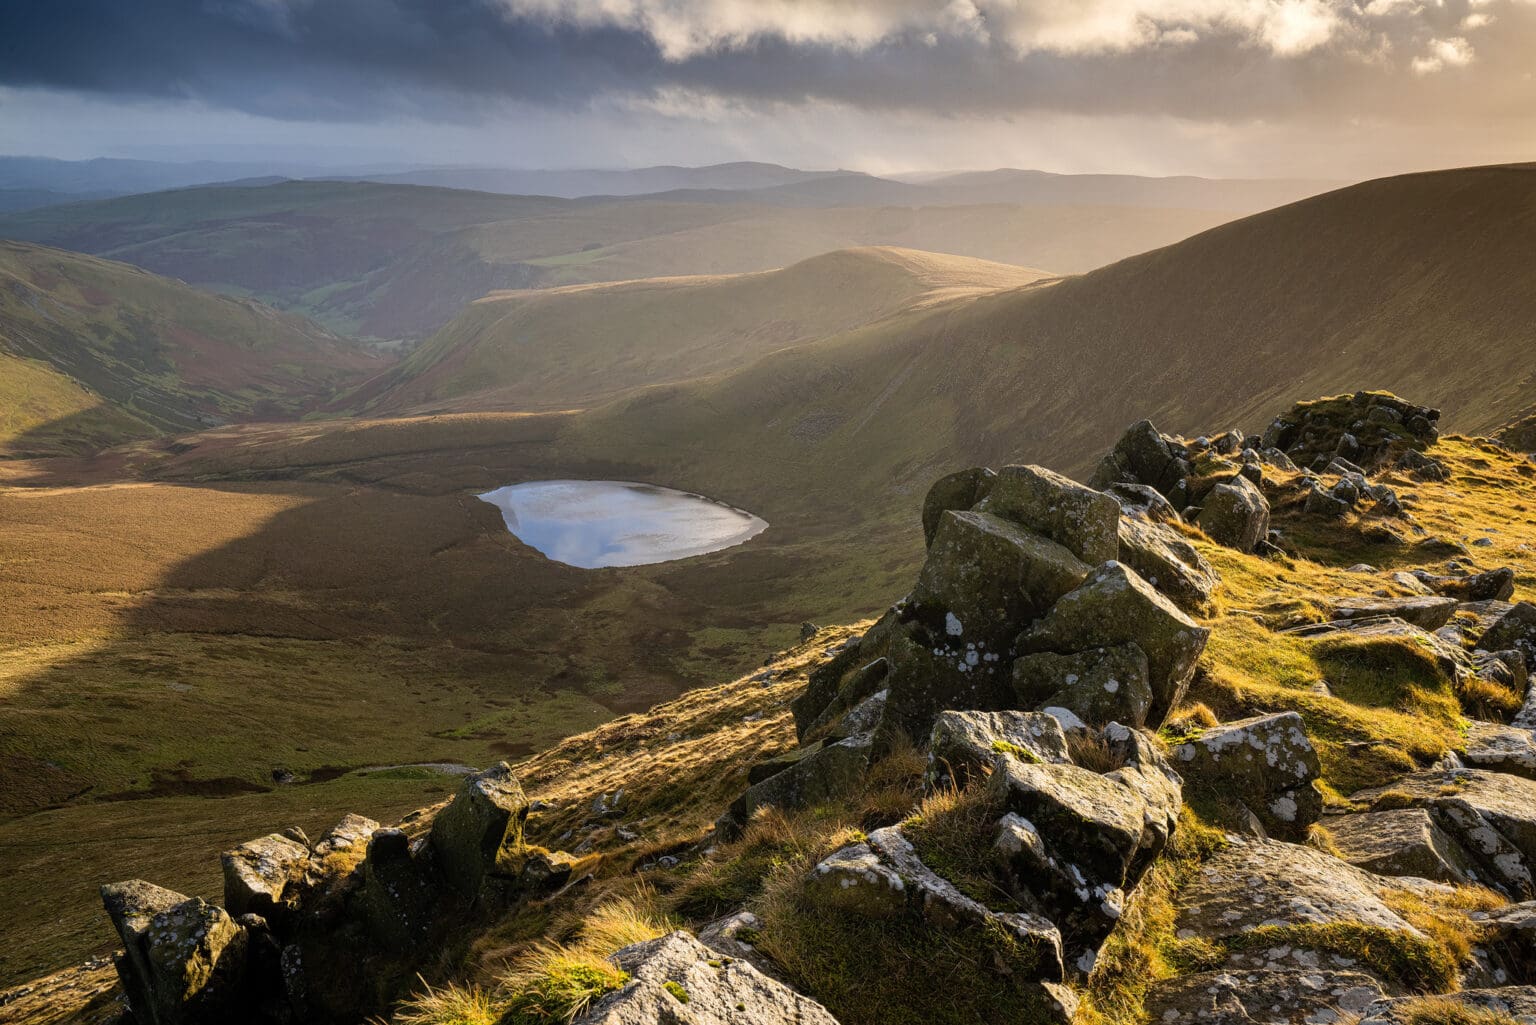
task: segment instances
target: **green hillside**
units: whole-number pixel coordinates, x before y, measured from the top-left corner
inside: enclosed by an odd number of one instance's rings
[[[380,364],[354,345],[300,319],[246,301],[218,297],[126,265],[39,246],[0,241],[0,411],[0,452],[41,453],[99,448],[127,438],[195,429],[229,420],[292,417]]]

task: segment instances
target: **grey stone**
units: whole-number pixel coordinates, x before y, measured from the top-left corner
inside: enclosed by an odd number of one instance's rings
[[[1227,483],[1216,485],[1205,498],[1197,523],[1213,540],[1243,552],[1252,552],[1261,540],[1265,540],[1269,531],[1270,507],[1262,492],[1250,481],[1242,477],[1237,477]]]
[[[1362,597],[1341,599],[1333,604],[1332,612],[1335,619],[1359,619],[1392,616],[1425,630],[1434,631],[1448,623],[1458,607],[1455,599],[1437,596],[1398,597]]]
[[[948,512],[943,517],[909,601],[917,611],[931,610],[935,626],[941,622],[947,634],[966,641],[1003,642],[1085,580],[1090,567],[1062,545],[1006,519],[984,512]],[[999,496],[1004,485],[998,484],[992,495]]]
[[[238,917],[249,913],[260,915],[271,924],[279,926],[292,905],[292,894],[284,895],[289,888],[304,878],[310,853],[306,847],[280,834],[272,834],[243,844],[221,855],[224,884],[224,905],[229,914]]]
[[[1468,725],[1461,757],[1467,766],[1536,779],[1536,732],[1528,728],[1471,720]]]
[[[998,754],[1007,751],[1022,757],[1043,762],[1065,763],[1069,761],[1066,737],[1059,722],[1051,716],[1041,713],[1017,711],[992,712],[947,710],[937,715],[928,743],[931,782],[954,780],[957,784],[991,769]]]
[[[1536,606],[1528,602],[1519,602],[1492,624],[1477,640],[1477,648],[1488,651],[1514,649],[1520,651],[1525,657],[1528,664],[1536,663]]]
[[[1356,971],[1306,969],[1242,970],[1200,972],[1153,984],[1146,998],[1147,1021],[1177,1023],[1196,1022],[1207,1025],[1340,1025],[1384,995],[1380,981]]]
[[[1124,515],[1140,518],[1156,523],[1174,523],[1182,520],[1178,511],[1163,494],[1150,485],[1138,483],[1114,483],[1103,489],[1120,503]]]
[[[740,830],[758,808],[766,806],[794,809],[810,806],[857,792],[870,759],[873,743],[869,733],[834,742],[821,744],[777,774],[751,786],[733,803],[722,826],[728,835]]]
[[[1129,568],[1115,561],[1098,568],[1082,586],[1062,597],[1048,614],[1020,634],[1017,646],[1020,653],[1049,652],[1068,654],[1134,642],[1146,653],[1153,699],[1147,718],[1148,725],[1156,729],[1183,696],[1209,634]]]
[[[1508,567],[1466,576],[1445,576],[1432,574],[1424,570],[1412,570],[1412,575],[1424,586],[1436,593],[1464,602],[1491,600],[1508,601],[1514,594],[1514,570]]]
[[[432,825],[430,841],[443,874],[453,888],[466,896],[475,898],[486,875],[493,870],[503,850],[521,846],[523,824],[528,814],[528,801],[516,777],[505,761],[486,770],[464,778],[454,797],[437,815]]]
[[[137,880],[102,886],[103,904],[126,949],[116,966],[135,1017],[144,1025],[189,1025],[206,1021],[246,1021],[246,930],[220,907]]]

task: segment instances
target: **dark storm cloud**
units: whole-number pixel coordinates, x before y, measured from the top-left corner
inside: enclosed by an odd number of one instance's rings
[[[1221,119],[1307,116],[1348,102],[1366,116],[1481,107],[1518,110],[1533,97],[1530,76],[1524,73],[1536,8],[1519,0],[1173,0],[1160,4],[1145,0],[880,0],[851,4],[827,0],[717,3],[713,0],[66,0],[8,0],[0,5],[0,84],[124,96],[179,98],[285,119],[350,120],[405,113],[476,120],[485,105],[505,98],[568,109],[599,99],[663,99],[676,93],[750,102],[830,101],[863,108],[961,114],[1048,111],[1094,114],[1158,114]]]

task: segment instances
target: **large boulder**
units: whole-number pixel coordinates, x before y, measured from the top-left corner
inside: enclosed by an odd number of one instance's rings
[[[1102,489],[1116,483],[1139,483],[1153,487],[1182,507],[1182,485],[1191,471],[1189,463],[1176,452],[1150,421],[1142,420],[1130,426],[1100,463],[1090,480],[1091,487]]]
[[[1114,721],[1138,728],[1144,725],[1153,698],[1147,656],[1133,641],[1123,644],[1065,655],[1043,652],[1021,656],[1013,662],[1013,686],[1022,706],[1048,709],[1065,708],[1087,725],[1101,726]]]
[[[1117,527],[1120,514],[1119,503],[1112,497],[1042,467],[1023,465],[1002,467],[986,498],[977,505],[977,511],[992,513],[1039,533],[1065,547],[1081,560],[1092,566],[1115,558],[1118,546]]]
[[[1118,560],[1135,571],[1182,610],[1191,615],[1207,615],[1212,611],[1213,597],[1220,578],[1198,550],[1169,526],[1132,516],[1122,517],[1118,531]]]
[[[296,885],[304,878],[311,852],[302,844],[282,834],[273,834],[248,842],[221,855],[224,883],[224,906],[231,915],[258,914],[275,926],[280,926],[296,899]]]
[[[1229,836],[1227,846],[1211,857],[1179,895],[1176,936],[1197,937],[1213,942],[1234,938],[1266,925],[1332,925],[1344,923],[1419,937],[1419,931],[1389,906],[1384,897],[1396,881],[1372,874],[1308,846],[1277,841]],[[1316,968],[1321,962],[1319,952],[1294,944],[1233,951],[1228,955],[1225,970]]]
[[[364,866],[361,907],[363,920],[370,935],[383,948],[397,952],[409,952],[418,949],[429,937],[444,895],[428,856],[419,856],[406,832],[392,828],[375,831],[369,841]]]
[[[116,964],[134,1015],[142,1025],[199,1025],[204,1022],[244,1022],[250,1017],[246,991],[246,930],[220,907],[137,880],[102,886],[102,902],[125,948]]]
[[[1004,709],[1012,706],[1011,667],[1001,652],[984,640],[969,640],[962,634],[934,634],[918,623],[910,623],[889,635],[885,654],[892,666],[883,683],[888,692],[882,723],[877,732],[878,747],[884,751],[898,735],[909,740],[919,740],[930,732],[935,718],[943,709]]]
[[[927,611],[936,625],[943,623],[946,634],[960,640],[998,645],[1015,635],[1023,625],[1043,614],[1063,595],[1081,584],[1091,569],[1064,546],[1013,522],[988,513],[948,511],[944,513],[909,601],[921,617]],[[992,493],[996,497],[1004,485],[998,484]]]
[[[928,739],[929,775],[931,781],[952,780],[958,784],[990,770],[999,754],[1010,753],[1030,761],[1064,763],[1070,762],[1065,734],[1058,719],[1044,713],[1013,711],[996,712],[947,710],[939,714]]]
[[[465,777],[453,799],[437,815],[431,828],[430,841],[441,871],[452,887],[465,897],[476,898],[487,874],[494,869],[503,850],[521,846],[523,824],[529,812],[529,802],[509,765],[502,761],[487,770]]]
[[[1305,839],[1309,826],[1321,816],[1322,798],[1314,784],[1320,777],[1320,759],[1307,736],[1301,716],[1295,712],[1283,712],[1226,723],[1208,729],[1173,750],[1173,763],[1188,782],[1222,801],[1239,801],[1260,820],[1269,835],[1294,841]]]
[[[926,544],[931,545],[944,513],[951,510],[969,510],[988,495],[997,475],[991,469],[979,467],[956,472],[941,478],[930,487],[923,504],[921,518]]]
[[[1050,611],[1021,634],[1016,645],[1021,653],[1050,652],[1069,654],[1133,642],[1147,655],[1152,701],[1147,717],[1148,726],[1160,727],[1169,712],[1182,699],[1209,634],[1127,566],[1112,561],[1096,569],[1082,586],[1062,597]]]
[[[1204,499],[1197,521],[1200,528],[1215,541],[1243,552],[1251,552],[1268,536],[1270,517],[1269,503],[1260,490],[1245,477],[1239,476],[1211,489]]]
[[[1421,569],[1410,571],[1417,580],[1436,594],[1453,598],[1461,602],[1471,602],[1491,600],[1507,601],[1513,596],[1515,583],[1515,571],[1507,566],[1495,570],[1464,576],[1437,575]]]
[[[1150,485],[1135,483],[1115,483],[1103,489],[1120,503],[1123,515],[1159,523],[1173,523],[1181,521],[1180,513],[1162,493]]]
[[[1438,826],[1428,810],[1421,808],[1403,808],[1341,815],[1328,818],[1327,827],[1334,844],[1347,862],[1379,875],[1409,876],[1459,884],[1470,882],[1479,874],[1470,857],[1456,840]]]
[[[1468,725],[1461,757],[1463,762],[1470,767],[1517,775],[1536,780],[1536,732],[1529,728],[1472,720]]]
[[[688,933],[680,931],[621,949],[609,959],[629,977],[626,985],[603,998],[572,1020],[572,1025],[658,1025],[664,1023],[695,1025],[838,1025],[834,1018],[822,1005],[758,971],[745,960],[724,958]]]

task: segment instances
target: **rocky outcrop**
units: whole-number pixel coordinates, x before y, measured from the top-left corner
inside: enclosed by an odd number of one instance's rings
[[[525,846],[520,829],[530,807],[509,767],[505,763],[467,777],[424,834],[389,828],[351,814],[310,847],[301,833],[275,834],[241,845],[222,856],[227,908],[137,881],[103,886],[102,901],[125,950],[116,962],[128,1001],[140,1025],[206,1025],[210,1023],[298,1023],[360,1020],[381,1009],[393,986],[409,979],[471,905],[500,910],[565,883],[578,863],[570,856]]]
[[[1300,403],[1274,420],[1262,435],[1261,446],[1281,450],[1300,467],[1320,470],[1336,459],[1348,460],[1368,471],[1399,458],[1406,452],[1421,452],[1438,439],[1439,410],[1418,406],[1385,392],[1359,392],[1348,395]]]
[[[1479,875],[1477,868],[1458,842],[1438,825],[1428,810],[1423,808],[1403,808],[1390,810],[1347,814],[1330,817],[1326,824],[1333,842],[1344,858],[1352,864],[1379,875],[1409,876],[1460,884],[1470,882]]]
[[[1409,571],[1416,579],[1433,593],[1454,599],[1459,602],[1471,602],[1492,600],[1508,601],[1514,594],[1514,571],[1507,566],[1499,569],[1462,576],[1433,574],[1423,570]]]
[[[1424,630],[1433,632],[1448,623],[1457,608],[1457,601],[1451,598],[1421,596],[1400,598],[1364,597],[1342,599],[1333,603],[1331,609],[1333,617],[1340,620],[1394,617]]]
[[[629,978],[622,988],[604,997],[572,1021],[572,1025],[656,1025],[661,1022],[695,1025],[838,1025],[826,1008],[762,973],[746,961],[724,957],[689,934],[681,931],[618,950],[610,959]]]
[[[1245,552],[1252,552],[1269,535],[1270,505],[1258,487],[1244,476],[1239,475],[1211,489],[1204,499],[1196,522],[1214,541]]]
[[[1173,763],[1191,786],[1217,798],[1219,803],[1238,802],[1262,825],[1266,835],[1293,841],[1305,840],[1309,826],[1318,820],[1322,810],[1322,798],[1314,783],[1320,778],[1320,762],[1298,713],[1284,712],[1225,723],[1205,730],[1173,749]]]
[[[959,784],[990,772],[998,754],[1007,752],[1029,761],[1060,764],[1069,762],[1067,739],[1059,720],[1049,714],[1017,711],[989,712],[951,710],[941,713],[936,720],[928,742],[929,773],[930,785],[948,780]]]
[[[1492,652],[1507,650],[1518,650],[1524,657],[1528,666],[1536,665],[1536,604],[1521,602],[1516,604],[1489,626],[1476,642],[1480,650]]]
[[[1207,615],[1211,611],[1219,577],[1204,557],[1178,532],[1164,524],[1128,514],[1120,520],[1118,560],[1129,567],[1186,613],[1193,616]]]
[[[1118,722],[1138,728],[1144,726],[1153,700],[1147,656],[1136,643],[1129,642],[1119,645],[1092,649],[1068,655],[1044,652],[1020,656],[1014,663],[1013,684],[1016,695],[1025,706],[1066,710],[1083,723],[1097,726]]]

